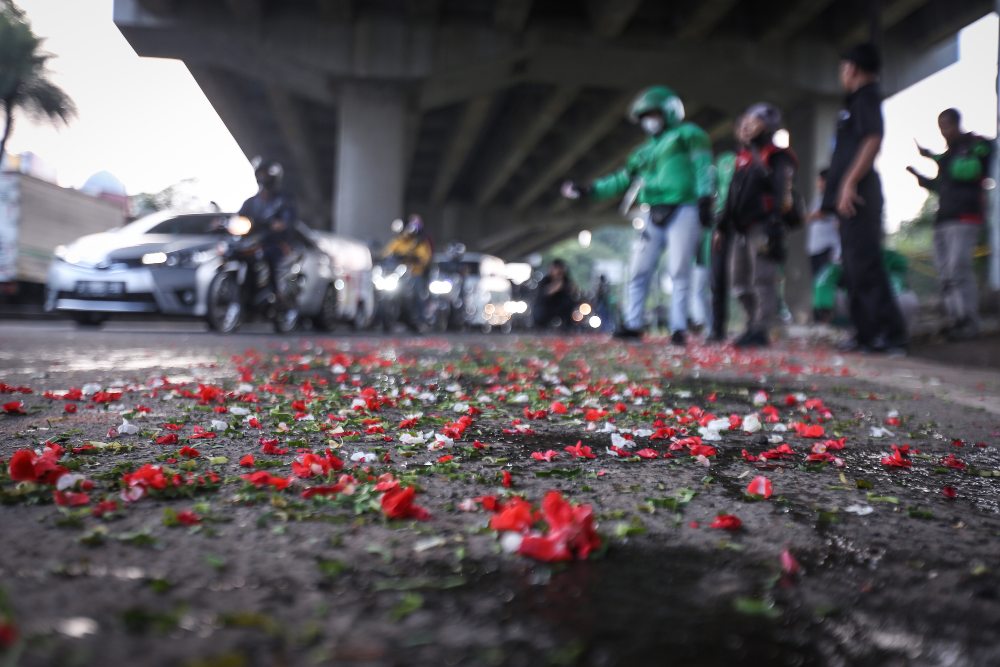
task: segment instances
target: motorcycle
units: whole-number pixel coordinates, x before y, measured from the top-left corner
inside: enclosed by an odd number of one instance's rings
[[[222,333],[232,333],[245,321],[253,320],[255,316],[271,321],[276,333],[289,333],[297,328],[300,318],[298,303],[301,288],[302,274],[301,257],[291,257],[276,281],[277,292],[272,288],[270,270],[258,238],[248,236],[252,225],[249,219],[235,216],[226,227],[231,237],[219,245],[220,265],[209,285],[207,304],[207,323],[212,330]]]
[[[420,291],[426,290],[401,258],[392,256],[381,259],[372,269],[372,279],[375,290],[375,308],[374,323],[385,332],[391,332],[397,323],[403,324],[413,332],[422,332],[428,330],[437,330],[442,319],[440,309],[432,297]]]

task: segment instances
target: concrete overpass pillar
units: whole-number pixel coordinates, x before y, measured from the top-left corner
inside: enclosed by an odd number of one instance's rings
[[[828,165],[832,150],[840,104],[834,100],[818,100],[794,110],[787,115],[790,144],[799,159],[797,187],[800,194],[804,199],[807,212],[812,210],[816,193],[815,182],[819,171]],[[812,276],[805,245],[806,237],[806,226],[789,234],[788,241],[788,258],[785,265],[785,300],[797,323],[805,323],[810,320],[812,308]]]
[[[388,240],[391,220],[404,216],[403,204],[405,183],[405,127],[407,103],[404,91],[392,87],[375,84],[351,83],[343,86],[339,105],[338,150],[333,217],[336,231],[364,240]]]

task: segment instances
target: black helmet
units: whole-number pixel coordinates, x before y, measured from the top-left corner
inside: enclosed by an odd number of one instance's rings
[[[283,175],[283,168],[281,164],[274,160],[266,159],[260,156],[256,156],[251,161],[254,171],[255,176],[260,185],[274,188],[280,185]]]
[[[760,120],[767,134],[771,135],[781,128],[782,120],[782,115],[780,110],[775,106],[766,102],[759,102],[749,107],[744,113],[744,118],[756,118]]]

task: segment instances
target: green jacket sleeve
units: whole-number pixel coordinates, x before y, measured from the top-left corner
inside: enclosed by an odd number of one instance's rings
[[[715,185],[712,170],[712,163],[711,142],[707,133],[699,127],[691,123],[684,125],[687,129],[685,134],[691,161],[694,169],[695,181],[695,190],[697,198],[710,197],[715,193]]]
[[[631,170],[627,164],[626,166],[612,173],[597,179],[591,183],[591,198],[598,200],[608,199],[622,196],[628,189],[632,181]]]

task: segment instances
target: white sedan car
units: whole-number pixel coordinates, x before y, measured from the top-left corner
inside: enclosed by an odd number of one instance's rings
[[[83,325],[98,325],[113,315],[151,315],[204,317],[207,310],[207,290],[219,266],[218,245],[228,234],[226,224],[232,216],[226,213],[190,213],[161,212],[140,219],[112,231],[85,236],[67,245],[57,248],[48,273],[45,310],[66,312]],[[332,257],[317,246],[308,229],[301,224],[295,231],[296,245],[302,254],[303,289],[299,301],[301,313],[321,329],[328,329],[337,322],[337,294]]]

